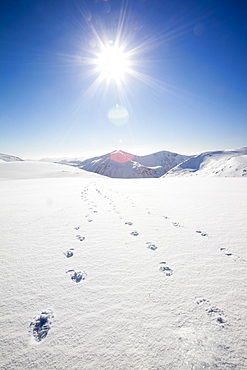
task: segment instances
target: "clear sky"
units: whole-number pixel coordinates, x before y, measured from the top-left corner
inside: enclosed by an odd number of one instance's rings
[[[103,154],[119,148],[136,154],[147,154],[161,150],[168,150],[183,154],[191,154],[211,150],[240,148],[247,145],[247,2],[242,0],[130,0],[9,0],[0,2],[1,25],[0,86],[0,152],[16,155],[25,158],[40,158],[46,156],[85,156]]]

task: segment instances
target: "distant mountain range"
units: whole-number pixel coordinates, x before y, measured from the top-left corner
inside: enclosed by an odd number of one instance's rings
[[[187,160],[174,167],[166,173],[163,177],[173,177],[196,176],[201,176],[210,177],[214,176],[219,177],[238,177],[247,176],[247,147],[234,150],[215,151],[202,153]]]
[[[76,158],[66,157],[45,157],[39,160],[42,162],[53,163],[67,164],[70,163],[77,164],[86,159],[85,158],[85,157]]]
[[[68,165],[79,168],[86,171],[114,178],[149,178],[172,177],[197,176],[214,177],[242,177],[247,176],[247,147],[234,150],[215,151],[207,152],[194,156],[181,155],[167,151],[163,151],[143,156],[138,156],[119,150],[103,155],[84,160],[79,158],[72,159],[68,158],[45,158],[41,161],[50,162],[54,162]],[[0,161],[4,162],[23,161],[21,158],[14,156],[4,154],[0,154]]]

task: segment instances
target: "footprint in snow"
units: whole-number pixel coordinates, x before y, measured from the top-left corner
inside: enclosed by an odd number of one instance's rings
[[[69,270],[67,271],[66,272],[66,273],[70,273],[71,280],[77,283],[78,283],[82,280],[86,280],[85,279],[87,275],[88,274],[84,271],[80,272],[82,271]]]
[[[181,225],[180,224],[176,222],[172,222],[172,225],[175,227],[180,227]]]
[[[130,226],[134,224],[131,222],[125,222],[126,225],[130,225]]]
[[[146,242],[147,246],[147,248],[148,248],[152,250],[156,250],[157,248],[157,246],[156,245],[151,243],[152,242]]]
[[[85,239],[85,237],[80,235],[76,235],[76,236],[79,240],[80,241],[84,241]]]
[[[72,257],[74,254],[73,250],[75,249],[73,248],[69,248],[71,249],[65,252],[64,251],[64,255],[68,258]]]
[[[208,236],[208,234],[199,230],[197,230],[196,233],[198,233],[202,236]]]
[[[226,322],[226,321],[223,315],[224,315],[224,312],[220,309],[215,306],[211,306],[210,308],[206,309],[207,314],[219,324],[225,324]]]
[[[166,276],[170,276],[173,275],[173,270],[167,266],[166,267],[166,262],[160,262],[160,266],[159,269],[160,271],[165,273]]]
[[[134,231],[130,233],[130,235],[137,236],[140,234],[136,231]]]
[[[30,327],[33,335],[36,341],[40,342],[42,340],[46,337],[51,327],[51,319],[55,318],[54,317],[51,310],[46,310],[48,311],[42,311],[40,315],[34,319],[35,320],[30,323]]]
[[[226,248],[222,247],[221,246],[220,250],[223,251],[226,256],[231,257],[236,261],[245,261],[240,257],[235,255],[229,252]]]
[[[204,306],[205,310],[205,311],[210,318],[215,321],[216,321],[216,323],[223,327],[224,327],[224,324],[226,324],[226,319],[225,319],[223,310],[219,309],[218,307],[211,304],[210,301],[202,297],[196,300],[196,304]]]
[[[73,229],[78,230],[80,229],[80,226],[78,226]]]

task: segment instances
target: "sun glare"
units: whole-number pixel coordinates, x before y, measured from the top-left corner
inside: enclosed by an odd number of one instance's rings
[[[99,93],[105,99],[109,91],[114,91],[111,89],[117,88],[118,99],[122,106],[131,104],[128,97],[128,92],[140,86],[139,83],[149,86],[160,91],[162,89],[161,82],[156,80],[151,76],[143,72],[145,65],[148,61],[147,54],[163,45],[163,40],[160,35],[155,34],[140,43],[137,37],[130,31],[132,30],[127,9],[127,1],[126,5],[122,7],[119,16],[117,28],[110,36],[107,27],[99,22],[96,26],[92,17],[86,17],[90,37],[90,41],[85,51],[89,55],[81,58],[79,62],[89,66],[88,73],[89,77],[93,76],[92,81],[88,88],[83,95],[87,97],[93,97]]]
[[[98,71],[103,79],[110,80],[114,80],[117,82],[123,80],[129,68],[129,61],[126,53],[120,48],[113,46],[108,45],[103,47],[101,53],[99,53],[96,62]]]

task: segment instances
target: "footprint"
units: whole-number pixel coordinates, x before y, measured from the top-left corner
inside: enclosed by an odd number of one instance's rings
[[[203,298],[200,298],[195,302],[199,305],[204,303],[209,304],[209,301],[207,299]]]
[[[232,254],[234,253],[230,253],[227,249],[228,248],[222,247],[219,248],[221,252],[222,250],[226,256],[231,257],[233,257],[231,258],[235,261],[245,261],[240,257],[239,256]]]
[[[72,257],[74,254],[73,250],[75,249],[73,248],[71,248],[71,249],[65,252],[64,251],[64,255],[68,258]]]
[[[73,229],[78,230],[80,229],[80,226],[78,226]]]
[[[225,325],[226,321],[223,315],[224,315],[224,312],[220,309],[214,306],[209,307],[211,308],[206,309],[207,314],[214,320],[219,324],[222,324],[222,326],[225,326],[223,325],[224,323]]]
[[[146,242],[147,246],[147,248],[148,248],[152,250],[156,250],[157,248],[157,246],[156,245],[151,243],[152,242]]]
[[[165,219],[169,219],[169,217],[165,216],[162,217]]]
[[[172,225],[175,227],[180,227],[180,224],[176,222],[172,222]]]
[[[76,235],[76,236],[79,240],[80,241],[84,241],[85,239],[85,237],[80,235]]]
[[[52,313],[52,311],[48,310],[46,311],[42,311],[40,315],[34,319],[34,321],[30,323],[30,327],[32,331],[32,333],[36,341],[40,342],[42,340],[46,337],[51,327],[51,319],[55,318],[54,317]]]
[[[208,236],[208,234],[204,232],[197,230],[196,233],[198,233],[202,236]]]
[[[126,225],[130,225],[130,226],[134,224],[131,222],[125,222]]]
[[[164,272],[166,276],[171,276],[173,274],[173,270],[167,266],[166,267],[166,262],[160,262],[160,266],[159,270],[162,272]]]
[[[130,233],[130,235],[137,236],[140,234],[136,231],[134,231]]]
[[[211,304],[210,301],[204,298],[200,298],[195,302],[199,305],[203,305],[205,307],[205,311],[210,318],[223,327],[224,327],[224,324],[226,324],[226,319],[225,319],[223,310]]]
[[[82,280],[86,280],[85,279],[87,275],[88,274],[84,271],[80,272],[82,271],[69,270],[65,273],[70,273],[71,280],[77,283],[78,283]]]

